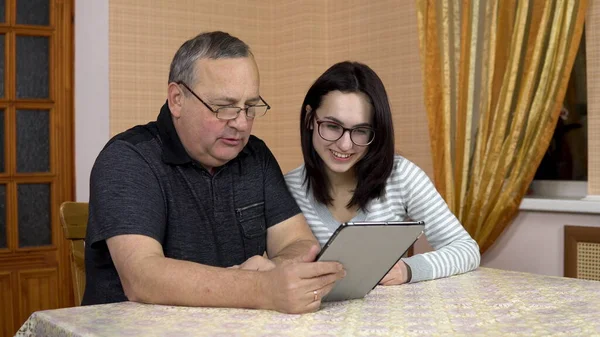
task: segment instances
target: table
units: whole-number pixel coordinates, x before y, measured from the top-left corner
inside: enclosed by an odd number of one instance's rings
[[[128,302],[34,312],[20,329],[16,336],[269,336],[430,336],[445,335],[502,336],[548,336],[552,335],[575,336],[600,336],[600,282],[538,275],[483,268],[472,272],[444,279],[405,285],[386,287],[378,286],[364,299],[323,304],[321,310],[315,313],[300,315],[288,315],[272,311],[237,309],[200,308],[148,305]]]

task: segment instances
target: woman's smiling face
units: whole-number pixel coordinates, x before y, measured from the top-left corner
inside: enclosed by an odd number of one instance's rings
[[[349,131],[344,131],[343,135],[336,141],[325,140],[322,136],[329,138],[327,134],[328,130],[340,131],[339,126],[349,129],[360,127],[366,128],[354,131],[354,142],[361,143],[359,138],[370,137],[364,133],[369,131],[368,127],[372,126],[373,110],[368,98],[365,94],[358,92],[344,93],[340,91],[333,91],[322,97],[321,103],[314,116],[312,141],[315,150],[323,161],[329,173],[347,173],[367,152],[368,146],[360,146],[353,143]],[[319,132],[319,122],[321,126],[321,136]],[[310,110],[310,105],[305,108]]]

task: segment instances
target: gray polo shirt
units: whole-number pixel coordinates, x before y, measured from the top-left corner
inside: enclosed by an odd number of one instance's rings
[[[264,254],[266,247],[266,229],[301,212],[288,190],[279,166],[264,142],[253,136],[240,154],[224,166],[216,168],[214,175],[190,158],[181,143],[173,125],[167,104],[162,107],[156,122],[137,126],[112,138],[98,156],[91,173],[89,209],[90,213],[87,232],[85,256],[86,266],[86,287],[82,305],[127,301],[105,240],[116,235],[139,234],[151,237],[161,243],[166,257],[215,266],[226,267],[242,263],[251,256]]]

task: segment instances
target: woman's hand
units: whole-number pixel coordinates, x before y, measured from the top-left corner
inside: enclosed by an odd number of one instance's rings
[[[409,280],[409,274],[407,265],[402,261],[400,261],[394,265],[394,266],[388,273],[380,282],[379,284],[386,286],[393,285],[397,285],[407,283]]]

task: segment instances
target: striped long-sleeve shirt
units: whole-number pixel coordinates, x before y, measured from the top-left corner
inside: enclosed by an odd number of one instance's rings
[[[367,212],[360,210],[351,221],[399,221],[412,220],[425,222],[424,232],[434,251],[402,259],[411,268],[412,276],[411,282],[415,282],[445,277],[470,271],[476,269],[480,263],[480,254],[478,245],[469,235],[449,208],[428,177],[419,167],[404,157],[396,155],[393,170],[387,181],[384,197],[372,200],[367,206]],[[304,181],[305,172],[303,165],[287,173],[285,177],[289,189],[303,212],[313,232],[323,246],[340,224],[331,214],[326,206],[316,201],[311,193],[307,193]]]

